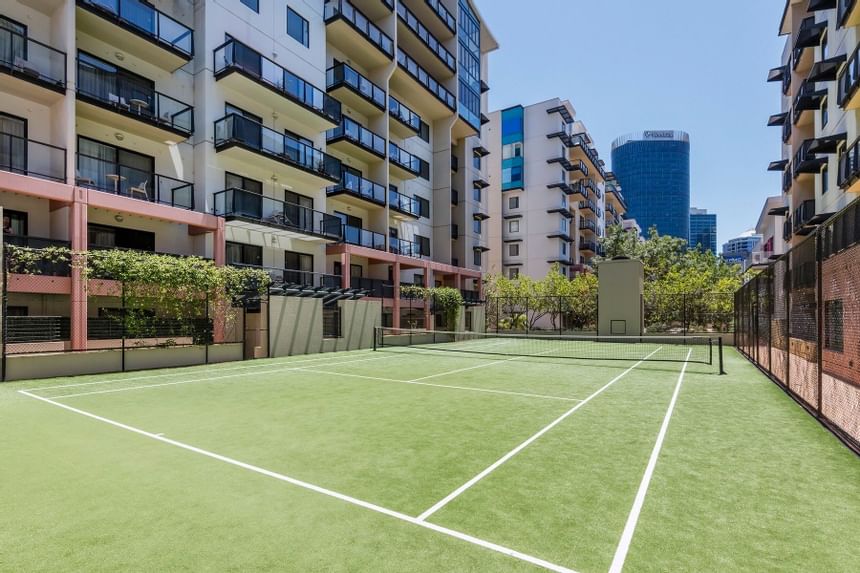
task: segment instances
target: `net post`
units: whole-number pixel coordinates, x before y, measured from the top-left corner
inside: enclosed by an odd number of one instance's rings
[[[377,351],[377,337],[379,333],[379,327],[375,326],[374,325],[373,335],[373,339],[372,348],[374,352]]]
[[[713,364],[713,339],[709,337],[708,339],[709,353],[709,359],[708,364],[711,365]]]
[[[724,367],[723,348],[723,340],[721,335],[718,339],[718,349],[719,371],[719,375],[727,375]]]

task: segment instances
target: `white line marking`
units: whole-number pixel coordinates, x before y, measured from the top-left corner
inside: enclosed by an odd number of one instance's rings
[[[156,378],[169,377],[174,377],[186,370],[184,368],[193,368],[211,366],[216,366],[217,363],[214,364],[193,366],[189,367],[182,367],[181,371],[130,377],[70,384],[64,384],[49,386],[38,386],[24,389],[28,391],[38,391],[62,388],[67,388],[115,383]],[[285,360],[278,362],[271,359],[266,359],[265,363],[219,368],[220,372],[270,367],[281,365],[301,364],[326,360],[331,360],[330,356],[303,360]]]
[[[251,372],[241,372],[233,374],[214,376],[154,384],[141,385],[110,389],[75,393],[52,396],[53,399],[60,399],[94,395],[108,394],[154,388],[181,385],[198,382],[207,382],[253,375],[274,374],[283,372],[298,371],[313,372],[315,371],[298,368],[287,368],[282,367],[274,369]],[[337,362],[330,365],[352,364],[356,362],[360,362],[384,359],[383,358],[370,358],[345,362]]]
[[[250,471],[357,506],[433,531],[461,540],[558,573],[577,573],[570,569],[530,555],[448,528],[419,520],[411,516],[291,477],[209,451],[100,416],[20,389],[18,392],[32,398],[66,410],[148,438]]]
[[[661,347],[652,352],[620,374],[575,406],[566,412],[488,467],[421,514],[417,519],[424,521],[447,504],[477,483],[539,438],[564,420],[615,383],[628,373],[640,365],[646,360],[663,348]]]
[[[681,370],[676,386],[659,432],[647,466],[638,490],[610,568],[609,573],[621,573],[624,565],[644,502],[658,459],[679,394],[692,349],[690,349]]]
[[[581,400],[574,398],[537,394],[479,388],[450,385],[444,385],[414,381],[402,380],[362,375],[319,370],[311,370],[304,368],[297,368],[291,370],[357,378],[374,381],[424,386],[487,393],[534,398],[579,402]]]
[[[483,368],[492,366],[524,358],[526,356],[516,356],[504,359],[482,364],[448,371],[434,374],[406,381],[410,383],[416,383],[425,380],[457,373]],[[546,352],[536,353],[536,355],[546,354]]]

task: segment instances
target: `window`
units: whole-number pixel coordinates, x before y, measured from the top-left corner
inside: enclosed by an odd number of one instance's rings
[[[482,158],[481,156],[477,154],[473,156],[473,167],[478,170],[482,170]]]
[[[28,232],[27,227],[28,217],[27,213],[5,209],[3,211],[3,234],[6,235],[27,236]]]
[[[225,115],[235,114],[258,123],[262,124],[262,117],[252,114],[248,112],[241,108],[229,103],[225,103]]]
[[[415,273],[413,276],[413,282],[412,284],[419,286],[423,286],[424,284],[425,275],[421,273]]]
[[[523,167],[520,165],[514,165],[514,166],[503,168],[503,175],[502,179],[503,185],[510,188],[521,187],[523,179]]]
[[[475,187],[473,190],[473,200],[480,203],[482,199],[482,197],[481,188]]]
[[[482,232],[482,225],[481,220],[477,219],[473,221],[473,232],[479,236]]]
[[[482,251],[477,249],[475,249],[473,255],[474,255],[473,260],[474,265],[479,266],[483,265],[482,264]]]
[[[287,34],[306,47],[309,47],[309,26],[308,21],[292,9],[293,8],[287,7]]]
[[[566,256],[567,254],[567,244],[566,242],[562,242],[561,248],[561,252],[563,256]]]
[[[518,243],[514,243],[509,245],[509,255],[514,257],[519,256],[520,252],[520,246]]]
[[[429,125],[423,121],[420,121],[419,130],[418,136],[424,141],[429,143],[430,139],[429,129]]]
[[[259,13],[259,0],[240,0],[240,2],[249,8]]]
[[[284,251],[284,272],[283,274],[285,283],[296,283],[305,286],[315,286],[314,275],[314,264],[313,255],[290,251]]]
[[[153,198],[154,178],[154,157],[148,156],[80,136],[78,136],[78,178],[87,182],[88,186],[116,194],[129,196]]]
[[[248,178],[229,172],[225,172],[225,188],[230,189],[232,188],[245,190],[262,196],[263,189],[262,182]]]
[[[510,233],[518,233],[520,230],[520,220],[516,219],[514,220],[509,221],[508,225],[509,229],[508,229]]]
[[[825,322],[824,326],[825,334],[825,348],[835,352],[843,352],[843,305],[842,300],[833,300],[829,301],[825,301]]]
[[[230,265],[242,264],[249,265],[262,266],[262,246],[248,245],[227,241],[226,246],[226,262]]]
[[[413,197],[418,204],[420,217],[430,218],[430,201],[421,197],[415,196]]]
[[[28,146],[27,142],[28,132],[28,121],[24,118],[0,112],[0,132],[4,137],[0,138],[0,164],[6,170],[27,175],[28,171]],[[9,61],[3,53],[9,47],[3,44],[0,48],[0,63]],[[0,24],[4,23],[0,17]],[[17,37],[13,36],[13,40]]]
[[[430,238],[418,235],[415,235],[415,240],[419,245],[420,254],[423,256],[430,256]],[[423,277],[421,284],[423,284]]]
[[[829,121],[828,102],[828,98],[824,97],[822,101],[820,109],[821,125],[822,128],[826,126]]]
[[[523,142],[517,142],[515,143],[507,144],[502,147],[502,158],[505,159],[517,158],[522,157],[523,146]]]
[[[828,192],[829,188],[829,170],[828,165],[825,164],[821,170],[821,193],[824,194]]]
[[[468,332],[473,330],[473,316],[472,311],[467,311],[464,313],[465,319],[465,330]]]
[[[512,279],[517,279],[519,275],[519,268],[517,267],[513,267],[509,269],[509,278]]]
[[[101,248],[118,248],[152,252],[155,251],[155,233],[132,229],[93,224],[88,224],[88,243],[90,247]]]
[[[520,205],[520,198],[518,197],[510,197],[509,200],[509,208],[512,209],[518,209]]]

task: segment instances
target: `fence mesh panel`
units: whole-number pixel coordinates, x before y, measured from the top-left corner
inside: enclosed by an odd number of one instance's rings
[[[739,325],[737,347],[818,417],[851,447],[860,453],[860,199],[819,227],[813,234],[744,285],[735,297],[735,316]]]

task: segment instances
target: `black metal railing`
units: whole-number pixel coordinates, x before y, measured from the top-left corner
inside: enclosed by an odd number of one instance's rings
[[[47,45],[32,39],[27,36],[0,26],[0,70],[39,83],[56,90],[64,90],[66,85],[66,54]]]
[[[812,144],[816,141],[813,139],[807,139],[798,148],[795,154],[792,162],[794,175],[795,178],[801,173],[814,173],[819,169],[822,162],[827,160],[824,158],[818,158],[814,152],[810,151]]]
[[[389,158],[391,162],[416,175],[424,176],[425,173],[429,173],[429,164],[418,157],[411,154],[402,149],[393,142],[389,142]]]
[[[416,258],[421,256],[421,251],[419,243],[393,237],[389,237],[389,252],[399,255],[407,256]]]
[[[229,218],[239,218],[259,223],[267,226],[296,231],[306,234],[325,237],[335,240],[342,239],[342,224],[339,218],[316,210],[237,188],[231,188],[213,194],[214,215]]]
[[[854,8],[856,4],[856,0],[838,0],[837,5],[837,21],[840,26],[844,26],[845,21],[847,17],[851,12]]]
[[[401,2],[397,6],[397,13],[399,18],[440,61],[452,72],[456,72],[456,66],[457,62],[455,56],[442,45],[439,41],[424,25],[406,5]]]
[[[420,130],[421,122],[420,116],[406,106],[394,97],[389,95],[389,115],[417,133]]]
[[[456,109],[456,100],[455,96],[435,79],[410,56],[401,49],[398,49],[397,56],[398,65],[402,68],[412,77],[435,97],[452,111]]]
[[[340,63],[327,70],[326,76],[327,90],[331,90],[346,86],[353,91],[378,108],[384,110],[386,101],[385,90],[378,86],[346,63]]]
[[[461,295],[463,299],[465,304],[472,305],[479,304],[483,302],[479,292],[477,291],[462,289],[460,289]]]
[[[77,0],[78,4],[102,16],[115,21],[121,25],[132,28],[150,38],[153,42],[183,55],[187,60],[193,56],[193,31],[176,20],[156,9],[150,4],[142,0]]]
[[[194,184],[149,171],[136,168],[78,153],[77,157],[76,184],[101,191],[189,210],[194,210]]]
[[[273,288],[322,288],[335,289],[342,288],[342,277],[339,275],[333,275],[309,271],[270,267],[265,266],[231,262],[229,265],[234,267],[256,269],[266,271],[270,277]]]
[[[259,123],[237,114],[229,114],[215,122],[215,146],[222,149],[235,144],[257,153],[268,156],[276,160],[336,182],[340,179],[341,163],[338,159],[325,153],[290,136],[265,127]]]
[[[66,149],[8,134],[0,133],[0,170],[45,179],[61,182],[66,182]]]
[[[376,47],[390,58],[394,56],[394,42],[390,37],[374,24],[359,10],[347,0],[327,0],[324,7],[324,18],[327,24],[337,19],[342,19],[347,22]]]
[[[597,228],[595,222],[592,220],[581,217],[579,222],[580,230],[588,230],[596,232]]]
[[[793,170],[789,162],[783,174],[782,179],[782,188],[783,192],[787,192],[791,188],[793,181]]]
[[[389,204],[391,208],[402,213],[416,217],[420,217],[420,207],[417,199],[407,196],[392,189],[389,189]]]
[[[347,116],[343,116],[340,125],[327,131],[327,142],[332,143],[341,140],[346,140],[368,151],[373,154],[385,158],[385,138],[379,135],[355,121]]]
[[[385,237],[383,234],[353,226],[347,225],[343,225],[343,242],[347,244],[384,251],[386,250]]]
[[[327,195],[335,195],[345,193],[371,201],[380,205],[385,205],[385,187],[382,185],[350,172],[344,171],[340,183],[327,188]]]
[[[791,219],[793,223],[793,231],[796,232],[803,227],[816,215],[815,208],[815,199],[810,199],[802,202],[794,211],[794,213]]]
[[[185,135],[191,135],[194,130],[194,107],[152,89],[144,89],[139,82],[134,82],[119,74],[105,71],[79,59],[78,63],[77,92],[79,98],[92,102],[132,118]]]
[[[6,248],[6,269],[11,273],[18,273],[33,274],[43,276],[70,276],[71,266],[69,259],[61,256],[54,260],[47,258],[39,258],[31,264],[18,260],[10,250]],[[3,241],[5,246],[12,246],[35,250],[40,250],[52,247],[57,247],[68,249],[71,245],[69,241],[65,241],[25,235],[4,234]]]
[[[394,287],[393,283],[380,279],[361,277],[350,277],[350,288],[355,288],[367,291],[367,296],[375,298],[393,298]]]
[[[853,144],[839,157],[838,176],[838,185],[842,188],[849,186],[860,177],[860,139]]]
[[[233,71],[237,71],[292,101],[335,123],[339,123],[341,116],[341,106],[340,102],[312,84],[244,44],[234,39],[230,39],[214,50],[214,67],[216,79]]]
[[[452,33],[456,33],[456,19],[446,7],[444,6],[440,0],[425,0],[425,2],[433,11],[451,32]]]
[[[839,74],[837,82],[838,88],[838,103],[843,109],[856,92],[860,83],[860,51],[855,50]]]
[[[58,316],[7,316],[4,335],[6,343],[57,342],[70,340],[71,330],[70,317]]]
[[[195,343],[201,344],[212,343],[213,323],[212,318],[176,319],[161,317],[136,318],[133,322],[133,329],[129,330],[128,325],[124,326],[122,316],[104,316],[102,317],[90,317],[87,322],[87,337],[91,340],[110,340],[126,338],[148,338],[185,337],[194,339]]]

